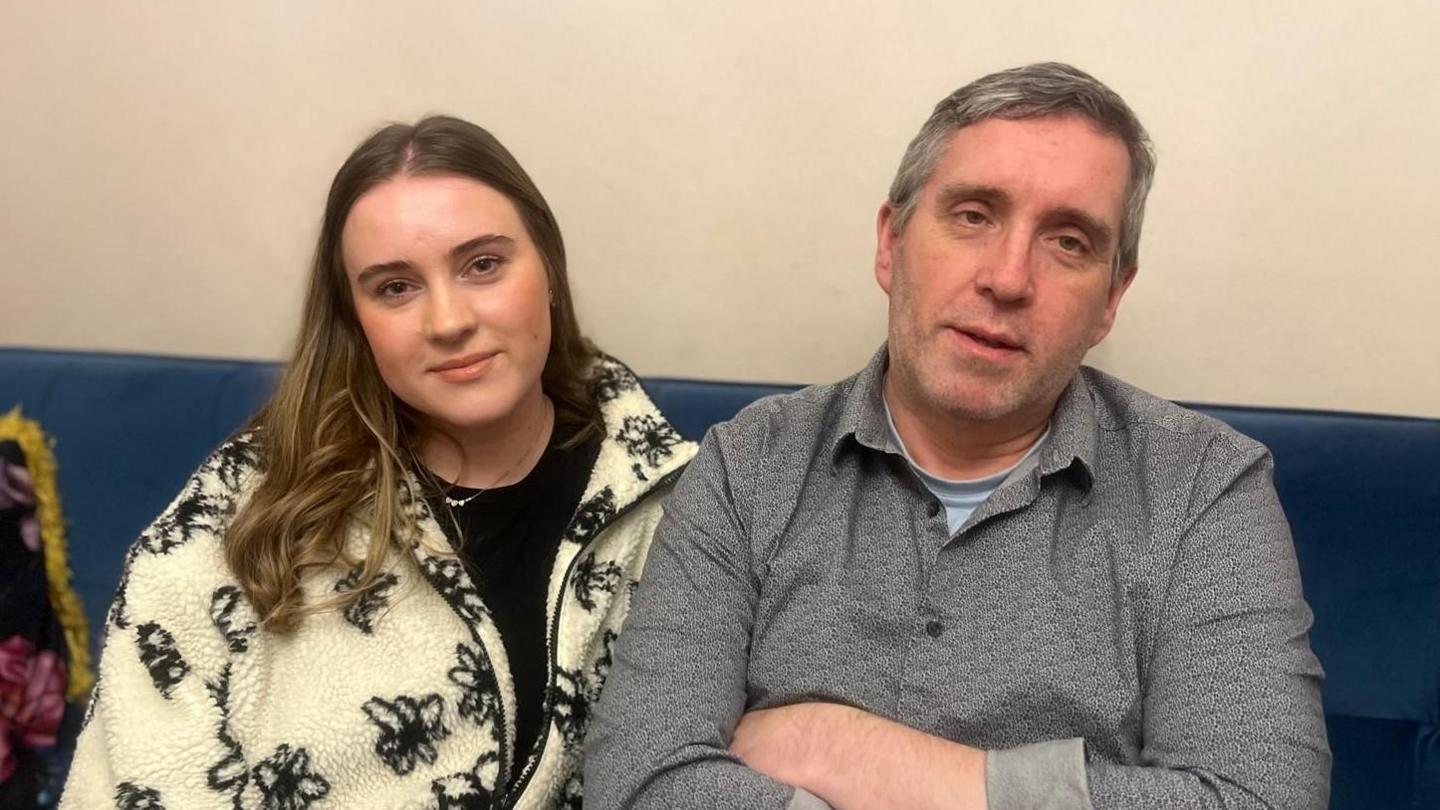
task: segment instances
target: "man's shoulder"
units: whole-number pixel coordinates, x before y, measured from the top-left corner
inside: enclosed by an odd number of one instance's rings
[[[1261,443],[1241,433],[1223,421],[1167,400],[1109,374],[1090,367],[1083,367],[1080,372],[1094,403],[1096,423],[1102,434],[1121,437],[1132,452],[1168,454],[1177,463],[1184,463],[1184,448],[1194,448],[1194,452],[1217,448],[1238,457],[1254,457],[1268,452]]]
[[[744,407],[731,419],[713,426],[711,431],[716,442],[722,448],[750,448],[763,449],[767,455],[783,455],[789,452],[802,452],[809,455],[819,450],[822,444],[829,446],[851,427],[848,416],[859,374],[837,382],[807,386],[792,392],[765,396]]]

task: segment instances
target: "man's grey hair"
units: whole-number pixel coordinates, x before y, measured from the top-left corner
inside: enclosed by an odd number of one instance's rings
[[[1091,75],[1067,64],[1050,62],[1029,65],[987,75],[963,87],[940,102],[906,150],[889,192],[889,203],[894,212],[891,221],[892,232],[899,234],[914,214],[921,191],[933,173],[955,131],[991,118],[1022,120],[1079,113],[1092,121],[1101,131],[1122,139],[1130,156],[1130,172],[1113,271],[1116,281],[1124,270],[1136,265],[1145,204],[1153,179],[1156,160],[1149,136],[1131,109],[1119,95]]]

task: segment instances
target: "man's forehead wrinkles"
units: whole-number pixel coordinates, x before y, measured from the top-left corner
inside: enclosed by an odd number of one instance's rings
[[[1019,120],[991,119],[954,130],[928,181],[932,199],[949,201],[954,197],[941,198],[939,192],[968,186],[1005,192],[1017,204],[1029,203],[1037,194],[1049,199],[1042,207],[1062,207],[1082,210],[1118,229],[1130,170],[1130,157],[1121,139],[1095,130],[1088,120],[1071,116]]]

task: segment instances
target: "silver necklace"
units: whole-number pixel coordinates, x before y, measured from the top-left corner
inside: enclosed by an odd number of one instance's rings
[[[444,496],[445,501],[450,507],[457,508],[465,506],[487,490],[485,489],[478,489],[473,494],[461,499],[452,498],[448,494]]]
[[[518,458],[514,464],[498,477],[490,487],[478,489],[471,494],[463,498],[453,498],[448,494],[443,495],[447,505],[453,508],[462,508],[486,492],[492,489],[517,469],[525,459],[529,457],[535,448],[535,442],[533,436],[531,443],[524,454]],[[544,422],[548,420],[549,412],[552,406],[547,396],[545,400],[546,406],[546,415],[542,419],[537,427],[535,436],[539,436],[543,429]]]

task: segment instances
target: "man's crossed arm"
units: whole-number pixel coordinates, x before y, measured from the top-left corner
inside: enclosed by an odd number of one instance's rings
[[[669,501],[587,741],[586,804],[598,808],[777,808],[816,806],[815,796],[834,807],[1089,808],[1324,808],[1328,798],[1328,765],[1318,704],[1318,672],[1303,640],[1307,621],[1288,535],[1263,451],[1222,460],[1235,474],[1213,493],[1201,493],[1163,602],[1165,613],[1147,662],[1140,765],[1086,760],[1083,739],[1041,741],[1014,750],[988,752],[918,731],[859,709],[817,701],[749,712],[747,671],[761,579],[733,495],[748,472],[729,470],[717,432],[712,432]]]

